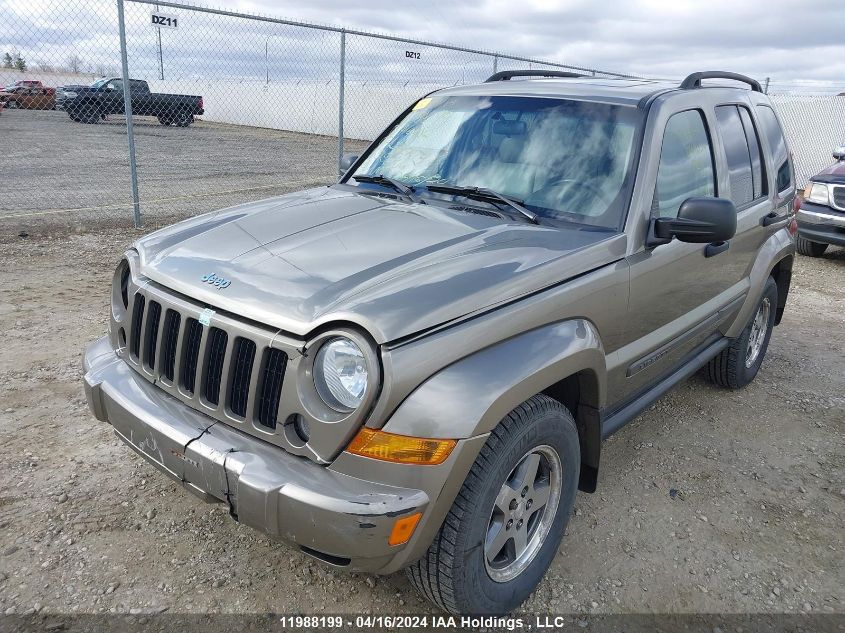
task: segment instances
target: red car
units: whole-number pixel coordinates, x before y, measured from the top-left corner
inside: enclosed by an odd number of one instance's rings
[[[45,87],[40,80],[18,80],[14,82],[5,86],[3,90],[7,92],[12,92],[16,88],[22,87],[40,90],[43,90]]]
[[[799,253],[813,257],[818,257],[824,254],[829,245],[845,246],[845,145],[834,149],[833,156],[837,162],[813,177],[806,187],[796,215],[798,226],[797,249]]]

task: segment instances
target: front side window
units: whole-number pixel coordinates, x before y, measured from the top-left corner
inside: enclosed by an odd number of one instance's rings
[[[702,113],[697,110],[689,110],[672,115],[666,125],[662,144],[654,197],[654,214],[663,217],[676,217],[681,204],[690,197],[704,197],[715,196],[715,183],[711,144]]]
[[[790,188],[792,181],[789,154],[781,127],[773,111],[769,106],[757,106],[757,113],[771,152],[776,176],[776,190],[780,192]]]
[[[426,196],[426,186],[435,184],[487,188],[519,200],[530,210],[547,220],[579,223],[597,227],[617,229],[623,224],[629,198],[635,134],[641,120],[641,112],[633,107],[561,99],[502,96],[436,96],[422,100],[379,141],[356,171],[355,175],[384,175],[416,187],[419,194]]]

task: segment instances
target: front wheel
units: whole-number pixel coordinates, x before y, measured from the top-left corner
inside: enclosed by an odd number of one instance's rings
[[[753,318],[740,335],[724,350],[708,363],[708,377],[712,382],[721,386],[737,389],[745,386],[755,378],[763,362],[774,326],[778,301],[778,291],[776,282],[772,277],[768,277],[763,293]]]
[[[799,234],[796,240],[796,247],[798,252],[803,255],[811,257],[819,257],[824,254],[828,246],[828,244],[816,242],[804,238]]]
[[[471,469],[452,507],[426,555],[406,570],[410,581],[421,594],[440,608],[453,613],[492,614],[508,613],[525,601],[541,580],[553,560],[569,519],[577,490],[580,467],[580,451],[577,429],[571,413],[558,402],[543,394],[529,399],[506,416],[492,432]]]

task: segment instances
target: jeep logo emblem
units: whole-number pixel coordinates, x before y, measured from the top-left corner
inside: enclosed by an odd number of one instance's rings
[[[210,284],[214,286],[218,289],[222,289],[226,288],[231,285],[231,281],[227,279],[218,276],[214,273],[210,273],[202,276],[200,281]]]

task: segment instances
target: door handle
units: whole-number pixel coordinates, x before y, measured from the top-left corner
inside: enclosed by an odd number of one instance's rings
[[[761,218],[760,223],[761,226],[766,227],[789,219],[789,214],[779,215],[778,216],[776,212],[772,212]]]
[[[721,241],[708,244],[705,248],[705,257],[712,257],[729,249],[730,243],[729,241]]]

